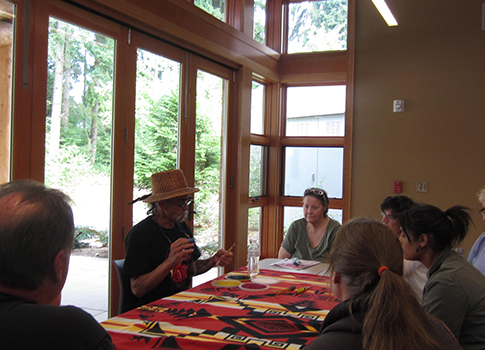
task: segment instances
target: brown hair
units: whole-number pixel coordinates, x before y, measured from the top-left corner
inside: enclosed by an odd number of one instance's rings
[[[403,252],[399,241],[390,229],[381,223],[370,219],[355,219],[342,226],[337,235],[329,258],[331,270],[340,274],[351,295],[349,306],[352,310],[353,305],[360,304],[364,314],[364,322],[362,331],[363,339],[363,349],[382,350],[395,350],[414,349],[419,350],[440,349],[437,343],[427,332],[429,325],[428,317],[408,284],[402,279],[403,269]],[[382,265],[388,268],[383,270],[380,277],[378,271]]]

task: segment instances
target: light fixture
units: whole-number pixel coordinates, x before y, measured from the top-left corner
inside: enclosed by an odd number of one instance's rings
[[[386,22],[387,22],[388,26],[397,26],[398,24],[392,13],[386,3],[385,0],[372,0],[374,4]]]

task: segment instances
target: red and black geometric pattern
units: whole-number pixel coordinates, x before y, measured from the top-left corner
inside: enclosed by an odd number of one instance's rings
[[[330,291],[328,277],[295,273],[262,270],[260,275],[277,278],[280,282],[263,291],[245,291],[238,287],[224,288],[216,288],[209,282],[181,293],[159,300],[101,323],[110,333],[117,350],[136,349],[238,350],[267,349],[301,349],[317,336],[321,323],[331,308],[338,303]],[[303,287],[311,287],[305,292],[298,295],[295,291]],[[277,293],[287,289],[294,285],[296,290]],[[240,269],[236,273],[244,271]]]

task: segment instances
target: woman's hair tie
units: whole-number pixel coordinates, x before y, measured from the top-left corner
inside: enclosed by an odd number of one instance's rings
[[[384,266],[381,266],[378,270],[378,275],[381,276],[381,273],[385,270],[389,270],[389,269],[388,267],[383,265]]]

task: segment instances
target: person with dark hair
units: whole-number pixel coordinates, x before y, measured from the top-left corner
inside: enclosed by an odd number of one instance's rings
[[[114,349],[111,338],[92,316],[80,309],[72,306],[58,306],[60,294],[67,276],[69,261],[74,239],[74,222],[69,197],[60,191],[47,188],[41,184],[31,180],[20,180],[0,185],[0,349]]]
[[[429,270],[428,279],[423,292],[423,306],[425,310],[441,319],[451,330],[465,350],[485,349],[485,276],[461,256],[451,249],[465,238],[471,220],[466,208],[461,206],[455,206],[444,211],[431,205],[423,204],[414,207],[400,214],[398,218],[402,228],[401,239],[405,259],[421,261]]]
[[[483,232],[475,242],[472,247],[469,253],[468,257],[468,261],[485,275],[485,232]],[[485,222],[485,187],[479,191],[477,195],[482,207],[479,211],[482,217]]]
[[[295,221],[291,224],[279,250],[278,258],[282,259],[294,257],[306,260],[325,261],[331,249],[334,238],[337,231],[340,226],[339,222],[328,217],[329,199],[325,190],[318,188],[309,188],[304,191],[303,200],[303,206],[304,218]]]
[[[209,259],[199,260],[201,254],[194,241],[193,235],[185,220],[188,214],[189,205],[193,202],[191,195],[200,189],[188,187],[183,171],[176,169],[156,173],[151,176],[152,193],[139,199],[151,205],[149,216],[134,226],[128,234],[125,242],[126,258],[122,272],[131,278],[131,291],[135,298],[130,298],[134,308],[171,295],[190,288],[192,280],[192,276],[204,273],[216,265],[225,266],[232,261],[233,253],[221,249]]]
[[[322,323],[319,336],[307,346],[304,350],[365,350],[456,350],[462,349],[451,333],[439,319],[425,313],[420,303],[414,296],[408,284],[402,279],[403,263],[403,251],[399,241],[389,228],[375,220],[367,219],[355,219],[343,225],[338,232],[329,258],[331,290],[341,302],[330,311]]]
[[[396,235],[399,238],[401,234],[401,229],[397,214],[409,209],[415,204],[413,200],[406,196],[400,195],[386,197],[381,204],[382,222],[392,230]],[[427,274],[428,270],[421,262],[404,259],[404,270],[403,277],[410,285],[418,299],[421,300],[424,286],[427,280]]]

